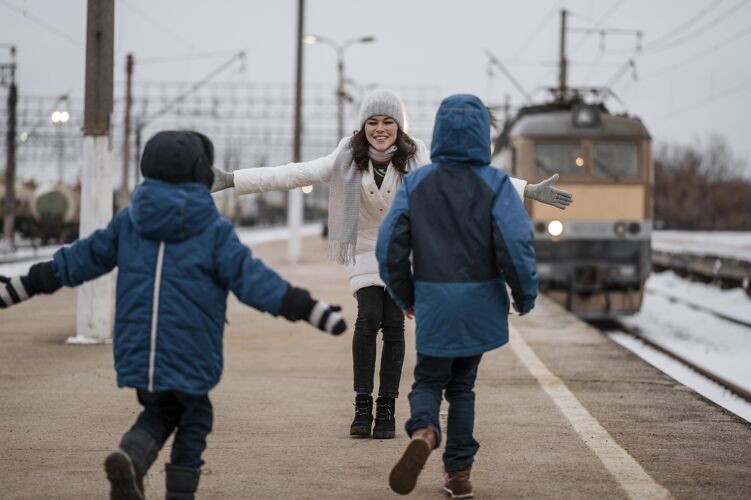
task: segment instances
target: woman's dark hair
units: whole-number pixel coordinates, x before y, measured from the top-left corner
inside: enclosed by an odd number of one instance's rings
[[[391,159],[393,165],[402,176],[407,173],[406,168],[407,162],[417,153],[417,145],[408,135],[399,128],[397,132],[396,140],[394,144],[397,146],[397,151]],[[368,142],[364,128],[354,133],[351,139],[351,144],[353,152],[353,159],[356,166],[360,171],[364,171],[368,169],[370,143]]]

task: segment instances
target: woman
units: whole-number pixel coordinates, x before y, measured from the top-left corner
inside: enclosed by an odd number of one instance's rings
[[[405,114],[400,98],[390,90],[375,90],[364,98],[359,115],[361,128],[351,137],[344,138],[330,155],[307,162],[286,164],[282,166],[242,169],[231,173],[215,170],[215,191],[234,186],[236,194],[243,194],[292,189],[313,184],[330,183],[329,214],[329,255],[348,269],[352,291],[357,299],[358,309],[352,348],[354,372],[355,415],[349,434],[355,437],[370,437],[373,423],[372,411],[377,332],[382,329],[384,345],[381,360],[379,389],[372,437],[382,439],[395,437],[394,401],[398,394],[404,355],[404,314],[387,292],[379,276],[375,250],[379,225],[388,211],[405,175],[416,168],[430,163],[430,153],[422,141],[409,137],[405,131]],[[521,195],[563,208],[571,202],[569,194],[551,187],[554,177],[536,185],[528,185],[524,180],[512,179],[512,183]]]

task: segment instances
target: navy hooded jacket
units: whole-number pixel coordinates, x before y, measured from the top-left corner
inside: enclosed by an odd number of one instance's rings
[[[381,225],[376,250],[380,275],[393,298],[402,309],[414,307],[418,353],[428,356],[450,358],[476,355],[501,346],[508,341],[508,299],[506,284],[511,288],[513,299],[520,311],[525,313],[533,309],[538,287],[530,220],[506,173],[489,165],[491,159],[489,118],[487,110],[479,98],[469,95],[454,95],[443,100],[437,113],[431,148],[431,164],[418,169],[406,177],[389,213]]]
[[[118,268],[114,352],[118,386],[157,391],[176,390],[191,394],[204,395],[219,382],[223,367],[223,334],[228,290],[232,290],[239,300],[257,309],[278,315],[289,284],[252,255],[250,250],[240,242],[231,223],[219,214],[205,183],[170,183],[148,178],[135,191],[131,205],[117,214],[106,228],[57,251],[53,260],[53,268],[59,281],[66,286],[76,286]]]

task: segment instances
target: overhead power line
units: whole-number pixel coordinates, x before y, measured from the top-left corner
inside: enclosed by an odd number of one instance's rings
[[[34,15],[23,9],[21,9],[11,4],[5,0],[0,0],[0,5],[2,5],[8,9],[41,27],[51,33],[65,40],[78,48],[84,48],[84,44],[79,40],[58,29],[53,25]]]
[[[748,80],[733,87],[726,89],[722,92],[713,94],[701,101],[696,102],[678,110],[671,112],[656,119],[656,122],[666,121],[684,113],[698,109],[715,102],[747,89],[751,87],[751,80]]]
[[[684,44],[693,40],[714,27],[718,24],[726,20],[737,11],[750,3],[746,0],[740,0],[740,1],[725,11],[718,17],[701,27],[677,39],[668,42],[660,46],[654,47],[645,47],[645,52],[657,52],[673,48]]]
[[[146,21],[159,29],[160,33],[165,35],[182,45],[186,46],[189,50],[194,51],[195,47],[189,39],[183,37],[174,31],[168,26],[156,20],[133,2],[121,0],[121,4]]]
[[[679,68],[692,63],[708,55],[711,55],[721,48],[751,34],[751,25],[716,44],[704,51],[693,54],[691,56],[669,65],[648,73],[642,76],[642,79],[650,78],[664,73],[673,71]]]
[[[720,5],[725,0],[714,0],[713,2],[699,11],[688,20],[671,31],[659,37],[647,45],[644,49],[650,49],[655,46],[657,46],[684,31],[700,20],[704,19],[704,16]]]

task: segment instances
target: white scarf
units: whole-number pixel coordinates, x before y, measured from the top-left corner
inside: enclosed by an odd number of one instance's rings
[[[335,160],[330,184],[328,222],[329,252],[329,258],[341,264],[347,264],[354,263],[357,238],[357,231],[362,178],[362,173],[353,162],[352,143],[348,141],[337,156]],[[390,160],[398,150],[395,144],[385,151],[381,152],[370,146],[369,155],[371,159],[377,162],[384,162]]]

